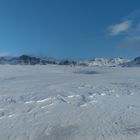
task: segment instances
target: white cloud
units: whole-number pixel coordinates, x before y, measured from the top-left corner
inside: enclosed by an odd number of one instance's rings
[[[138,22],[132,27],[134,28],[130,28],[132,29],[119,41],[121,46],[123,46],[129,48],[133,48],[137,49],[140,48],[140,21],[136,21]]]
[[[128,21],[124,21],[118,24],[113,25],[108,28],[111,36],[112,34],[113,36],[118,35],[123,32],[124,32],[128,31],[131,27],[132,25],[132,21],[130,20],[126,20]]]
[[[136,10],[132,12],[122,19],[123,22],[119,23],[120,24],[115,24],[111,26],[109,26],[108,31],[110,35],[115,37],[117,38],[118,41],[117,44],[122,47],[131,48],[136,49],[134,50],[140,49],[140,9]],[[119,35],[122,35],[121,38],[116,37],[117,36]]]

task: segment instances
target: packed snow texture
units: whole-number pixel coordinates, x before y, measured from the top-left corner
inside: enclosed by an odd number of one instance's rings
[[[140,140],[140,68],[102,67],[82,67],[78,66],[76,67],[52,65],[40,66],[39,65],[33,66],[18,66],[7,65],[3,66],[0,66],[0,139],[3,140]]]

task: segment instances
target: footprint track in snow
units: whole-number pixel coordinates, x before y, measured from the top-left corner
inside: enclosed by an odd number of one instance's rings
[[[88,95],[80,95],[74,94],[76,95],[71,95],[67,96],[59,95],[52,97],[45,98],[40,100],[34,101],[26,101],[25,104],[28,105],[34,104],[36,106],[40,106],[42,108],[48,108],[50,106],[58,105],[63,103],[76,106],[78,107],[90,105],[97,103],[97,101],[95,97],[91,95],[90,96]]]

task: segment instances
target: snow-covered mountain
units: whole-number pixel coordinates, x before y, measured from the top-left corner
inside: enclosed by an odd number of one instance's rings
[[[124,63],[122,66],[129,67],[140,67],[140,57],[136,57],[135,59],[129,62]]]
[[[122,66],[127,65],[125,66],[130,65],[132,64],[130,63],[134,64],[137,64],[139,60],[134,60],[134,62],[129,62],[129,60],[119,57],[110,59],[102,58],[96,58],[92,60],[75,61],[69,60],[57,60],[53,58],[47,57],[40,57],[29,55],[22,55],[18,57],[5,56],[1,57],[0,58],[0,64],[4,64],[19,65],[37,65],[35,64],[44,65],[50,64],[67,65],[74,65],[91,66],[113,66],[124,65]]]
[[[56,61],[53,59],[43,58],[27,55],[22,55],[18,57],[5,56],[1,57],[0,58],[0,64],[4,64],[19,65],[34,65],[38,64],[42,65],[51,64],[56,64]]]
[[[125,63],[129,62],[129,60],[128,59],[124,59],[124,58],[119,57],[117,58],[108,59],[102,58],[95,58],[94,60],[86,61],[81,61],[80,60],[79,65],[94,66],[117,66],[122,64]]]

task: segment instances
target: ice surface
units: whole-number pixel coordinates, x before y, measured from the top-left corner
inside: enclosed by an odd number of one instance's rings
[[[140,74],[140,68],[102,67],[81,67],[79,66],[75,67],[51,65],[42,66],[38,65],[34,66],[17,66],[5,65],[0,67],[0,140],[140,140]]]

